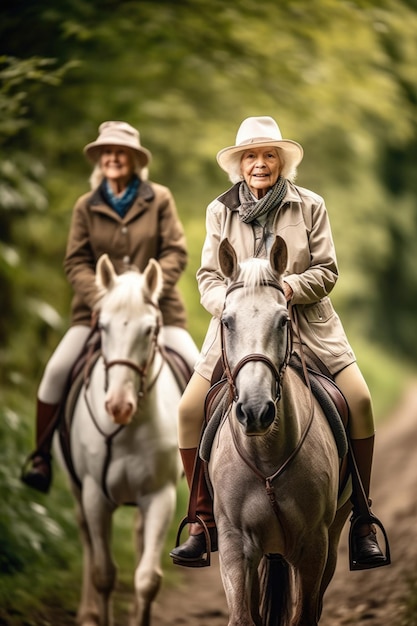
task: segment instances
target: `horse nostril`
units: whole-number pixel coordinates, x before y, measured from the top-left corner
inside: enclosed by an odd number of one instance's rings
[[[236,407],[236,416],[239,422],[244,426],[246,425],[247,421],[247,417],[244,410],[242,402],[237,402]]]
[[[275,403],[271,401],[268,401],[265,406],[264,410],[260,416],[260,420],[262,424],[264,427],[268,427],[271,425],[275,418],[276,414],[276,410]]]

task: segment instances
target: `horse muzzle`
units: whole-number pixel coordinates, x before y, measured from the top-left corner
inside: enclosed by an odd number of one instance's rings
[[[276,415],[276,403],[271,400],[269,400],[258,406],[254,406],[250,404],[239,401],[236,404],[236,415],[237,419],[242,426],[246,435],[250,436],[263,435],[269,430],[275,419]]]
[[[114,423],[121,425],[126,425],[130,423],[133,416],[136,410],[136,406],[134,403],[125,401],[111,402],[113,401],[106,401],[105,406],[106,411],[112,419]]]

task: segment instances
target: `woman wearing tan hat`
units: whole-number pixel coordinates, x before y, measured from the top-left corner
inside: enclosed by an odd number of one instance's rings
[[[147,167],[151,159],[151,153],[141,145],[138,131],[125,122],[109,121],[100,125],[98,139],[84,147],[84,153],[95,164],[90,180],[92,190],[80,197],[74,206],[64,265],[67,277],[74,290],[71,311],[71,326],[59,344],[47,365],[38,391],[36,428],[37,448],[33,455],[30,469],[23,474],[22,481],[41,492],[48,492],[51,481],[51,444],[54,420],[69,374],[89,335],[91,322],[91,313],[96,300],[95,269],[98,258],[104,253],[108,254],[118,274],[133,265],[143,272],[150,258],[158,260],[163,270],[164,288],[160,301],[160,307],[163,319],[162,338],[165,344],[181,354],[191,370],[199,353],[186,328],[186,315],[184,305],[176,285],[187,264],[186,243],[183,228],[178,216],[173,196],[168,188],[146,180]]]
[[[266,258],[277,233],[285,239],[288,249],[288,264],[284,280],[284,289],[287,301],[297,308],[300,333],[303,341],[325,364],[348,401],[350,412],[350,435],[366,497],[369,493],[374,440],[374,424],[370,394],[341,323],[328,296],[336,283],[338,272],[335,251],[327,213],[323,199],[315,193],[294,184],[296,170],[303,157],[303,148],[294,141],[283,139],[277,123],[270,117],[250,117],[243,121],[238,131],[235,144],[220,151],[216,160],[235,185],[208,205],[206,216],[206,237],[202,252],[202,261],[197,277],[203,307],[213,316],[194,373],[181,401],[179,415],[179,444],[185,472],[190,484],[204,413],[204,403],[214,367],[220,356],[220,317],[223,309],[226,287],[218,266],[218,249],[221,241],[227,237],[238,254],[238,262],[254,256]],[[357,559],[361,568],[382,566],[386,560],[377,543],[375,529],[368,524],[357,525],[354,539]],[[206,548],[204,535],[199,524],[190,524],[190,536],[184,543],[170,552],[176,563],[194,566],[201,563]],[[199,479],[197,512],[206,523],[216,550],[217,540],[211,501],[203,474]]]

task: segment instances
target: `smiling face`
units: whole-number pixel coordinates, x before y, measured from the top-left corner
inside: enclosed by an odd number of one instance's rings
[[[102,148],[99,161],[101,170],[104,176],[109,182],[114,192],[119,193],[123,191],[129,183],[135,170],[134,158],[131,149],[120,146],[108,146]]]
[[[249,149],[244,152],[241,161],[241,172],[243,177],[251,191],[258,199],[262,198],[277,181],[281,170],[281,163],[276,149],[272,147],[263,147],[259,148]]]

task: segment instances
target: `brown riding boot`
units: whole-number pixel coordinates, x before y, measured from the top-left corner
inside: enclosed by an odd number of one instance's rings
[[[357,566],[363,569],[377,567],[386,563],[386,558],[379,547],[376,536],[376,530],[374,525],[369,523],[362,524],[359,522],[353,530],[353,544],[354,558]],[[374,442],[374,436],[364,439],[351,439],[352,452],[354,456],[365,495],[371,505],[369,498]],[[353,491],[352,495],[353,511],[350,523],[354,524],[356,519],[360,516],[361,512],[357,503],[356,494],[361,487],[353,479]]]
[[[31,468],[22,473],[21,480],[27,485],[43,493],[48,493],[52,479],[51,456],[51,449],[55,423],[55,419],[59,404],[48,404],[37,399],[36,429],[36,450],[30,455],[29,459],[32,463]]]
[[[172,550],[170,554],[176,564],[194,567],[205,565],[203,557],[207,550],[206,537],[202,527],[198,522],[189,523],[189,536],[186,541]],[[199,468],[198,483],[198,490],[196,512],[199,517],[205,522],[210,536],[211,546],[211,551],[217,551],[217,531],[214,520],[212,499],[208,489],[204,473],[203,465],[201,464]],[[191,490],[193,480],[194,467],[198,450],[196,447],[189,449],[180,449],[184,470],[188,485]]]

